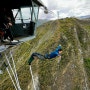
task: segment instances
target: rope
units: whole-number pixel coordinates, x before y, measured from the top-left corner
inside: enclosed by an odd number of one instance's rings
[[[6,59],[11,70],[14,76],[15,80],[16,80],[15,74],[9,61],[6,54],[5,55]]]
[[[34,89],[35,90],[36,90],[34,79],[34,77],[32,73],[31,64],[30,66],[30,71],[32,78]]]
[[[14,68],[16,79],[17,86],[19,90],[21,90],[18,78],[16,70],[15,62],[14,61],[11,51],[10,52],[10,53],[12,60]]]
[[[15,84],[9,71],[8,66],[6,69],[9,75],[14,86],[16,90],[17,90],[17,88]]]
[[[15,72],[14,72],[10,63],[8,59],[6,53],[5,55],[6,59],[11,70],[15,79],[18,89],[19,90],[21,90],[19,84],[18,86],[17,77],[15,76]]]

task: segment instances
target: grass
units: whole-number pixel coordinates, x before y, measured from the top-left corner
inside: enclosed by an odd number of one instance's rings
[[[78,27],[77,27],[76,20],[77,19],[71,18],[65,18],[67,19],[58,20],[51,22],[46,23],[38,28],[36,32],[37,34],[35,39],[34,37],[34,39],[22,44],[19,46],[13,49],[13,55],[15,62],[19,79],[22,90],[27,90],[28,85],[30,85],[31,81],[31,76],[29,70],[29,66],[27,62],[30,56],[33,52],[38,52],[42,54],[48,53],[52,51],[60,44],[62,45],[63,51],[62,55],[62,59],[59,65],[60,65],[59,70],[57,70],[57,64],[58,58],[56,58],[49,60],[48,59],[44,61],[37,59],[39,60],[34,60],[32,63],[32,69],[34,74],[38,73],[39,77],[40,87],[41,90],[47,90],[54,84],[56,76],[59,74],[61,74],[58,76],[60,76],[64,69],[66,65],[70,62],[72,53],[76,55],[77,57],[78,53],[78,45],[77,40],[75,36],[74,29],[73,31],[74,27],[75,26],[81,31],[82,28]],[[0,89],[7,90],[12,90],[12,88],[14,88],[10,79],[6,71],[5,72],[0,78],[2,78],[2,81],[0,83]],[[89,70],[90,67],[90,59],[86,60],[85,61],[85,66],[87,71]],[[79,32],[78,30],[78,32],[79,40],[81,44],[83,43],[83,39],[80,37],[84,35],[83,33],[85,32]],[[78,89],[76,90],[79,90],[79,87],[77,86],[74,87]],[[57,83],[61,82],[58,79]],[[8,83],[9,81],[9,86],[11,87],[8,87]],[[88,71],[88,77],[89,75],[90,77],[89,73]],[[56,85],[56,87],[60,87],[58,86]],[[80,33],[81,36],[79,36]],[[85,48],[84,45],[83,48]],[[87,64],[88,62],[89,64]]]
[[[90,81],[90,58],[86,59],[84,59],[84,63],[85,67],[88,77],[89,83]]]

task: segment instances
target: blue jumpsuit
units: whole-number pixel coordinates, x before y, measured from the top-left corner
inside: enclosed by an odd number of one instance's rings
[[[61,46],[60,45],[56,48],[57,49],[49,54],[45,54],[45,58],[47,59],[51,59],[57,57],[55,56],[60,56],[59,51],[57,50],[61,49]]]

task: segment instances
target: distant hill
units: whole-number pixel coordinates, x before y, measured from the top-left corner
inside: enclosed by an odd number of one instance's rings
[[[48,19],[39,19],[37,22],[37,27],[49,21]]]
[[[84,19],[90,19],[90,15],[85,15],[87,16],[81,16],[77,18]]]

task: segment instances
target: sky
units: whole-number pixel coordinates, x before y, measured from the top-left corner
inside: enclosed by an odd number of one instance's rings
[[[41,6],[39,12],[38,19],[45,19],[54,20],[59,18],[62,19],[60,18],[73,17],[78,17],[83,16],[90,15],[90,0],[41,0],[47,8],[48,10],[48,14],[45,14],[43,9]],[[30,18],[30,8],[27,9],[26,7],[24,10],[23,8],[24,15],[23,15],[25,19]]]
[[[72,17],[76,17],[81,16],[90,15],[90,0],[41,0],[48,9],[50,11],[48,12],[50,13],[46,14],[42,11],[44,10],[40,10],[39,13],[39,18],[42,19],[55,19],[59,18]]]

